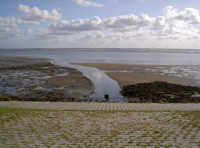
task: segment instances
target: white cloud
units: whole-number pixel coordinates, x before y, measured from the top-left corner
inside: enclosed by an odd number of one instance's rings
[[[147,14],[143,14],[139,15],[133,14],[103,18],[97,16],[92,18],[72,20],[60,20],[61,16],[59,12],[53,10],[50,12],[46,10],[41,10],[36,7],[32,8],[21,4],[18,9],[26,15],[11,17],[0,17],[0,36],[1,40],[10,38],[31,39],[39,42],[56,40],[60,42],[57,44],[51,44],[52,46],[65,45],[76,47],[113,47],[115,46],[120,47],[167,47],[188,47],[194,45],[194,41],[200,42],[200,14],[199,10],[191,8],[186,8],[182,10],[179,10],[171,6],[165,8],[164,14],[160,16],[156,16],[152,17]],[[40,24],[45,22],[45,24],[39,25],[35,28],[31,24]],[[52,21],[56,21],[53,24]],[[200,48],[200,43],[198,47]],[[48,28],[46,25],[47,22]]]
[[[61,21],[60,23],[54,24],[49,25],[49,27],[51,30],[62,31],[72,32],[89,31],[97,30],[101,29],[101,28],[103,24],[101,23],[103,23],[101,19],[102,18],[96,17],[95,17],[91,19],[83,19],[68,21]]]
[[[22,22],[21,20],[15,17],[0,17],[0,38],[2,39],[6,39],[10,38],[21,37],[23,33],[18,24],[21,24]]]
[[[120,29],[130,27],[139,28],[148,26],[152,24],[153,23],[153,19],[151,18],[146,14],[142,14],[141,16],[137,16],[133,14],[129,15],[127,15],[115,17],[108,18],[104,20],[104,23],[106,27],[113,28],[122,28]]]
[[[152,18],[145,14],[140,15],[142,16],[137,16],[133,14],[129,14],[131,15],[125,15],[121,16],[113,17],[102,19],[100,17],[96,17],[89,19],[83,19],[68,21],[62,21],[58,23],[49,25],[49,28],[51,32],[54,32],[63,34],[63,32],[74,33],[74,34],[77,33],[89,32],[100,31],[108,33],[112,33],[116,34],[116,32],[132,32],[132,34],[137,34],[143,30],[143,31],[147,30],[147,31],[154,26],[156,27],[156,19],[154,18]]]
[[[99,41],[103,42],[103,40],[106,42],[110,41],[121,43],[123,46],[125,42],[128,46],[134,41],[143,42],[150,46],[151,43],[153,43],[159,47],[167,44],[164,42],[173,42],[172,46],[176,45],[175,42],[185,41],[185,43],[190,42],[187,40],[200,40],[200,17],[199,10],[190,8],[187,8],[181,11],[170,6],[165,8],[164,15],[152,17],[147,14],[138,15],[132,14],[127,15],[104,18],[96,17],[88,19],[81,19],[69,21],[61,21],[57,23],[49,25],[49,31],[51,35],[62,36],[68,38],[75,36],[79,37],[79,39],[73,42],[79,41],[85,42],[87,40],[94,43]],[[159,39],[159,43],[155,42]]]
[[[24,36],[31,33],[31,27],[30,25],[40,24],[41,22],[48,21],[57,21],[61,18],[61,14],[55,9],[54,9],[50,12],[49,12],[46,10],[40,10],[39,8],[35,7],[32,8],[28,6],[24,5],[19,5],[18,8],[18,10],[22,11],[25,15],[17,16],[13,16],[1,17],[0,15],[0,37],[1,39],[14,38],[24,38]],[[21,27],[22,24],[27,25],[27,28],[29,29],[23,29],[25,28]]]
[[[171,6],[169,6],[165,8],[166,16],[166,18],[172,21],[175,20],[183,21],[193,24],[200,24],[200,15],[199,10],[192,8],[186,8],[182,11],[179,11],[175,8]]]
[[[100,3],[95,2],[88,0],[72,0],[73,2],[81,6],[90,7],[103,7],[104,5]]]
[[[62,31],[76,32],[85,31],[105,30],[109,29],[117,31],[117,30],[124,29],[136,29],[151,26],[154,22],[154,18],[150,18],[149,16],[144,14],[140,16],[137,16],[133,14],[129,15],[127,15],[115,17],[105,18],[107,19],[101,19],[100,17],[96,17],[89,19],[83,19],[68,21],[62,21],[56,24],[52,24],[48,26],[50,27],[48,28]]]
[[[18,10],[22,11],[22,13],[23,11],[25,15],[21,18],[24,19],[22,20],[35,22],[46,21],[56,21],[60,19],[62,15],[63,14],[59,13],[56,9],[54,9],[50,12],[46,10],[41,10],[37,7],[32,7],[32,8],[28,6],[24,5],[19,5],[18,8]]]

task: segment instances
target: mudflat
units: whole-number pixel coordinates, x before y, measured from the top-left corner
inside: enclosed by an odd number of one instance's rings
[[[71,63],[74,64],[80,65],[82,66],[86,66],[98,68],[98,69],[106,71],[127,71],[127,70],[129,71],[134,69],[136,65],[128,64],[119,64],[103,63]],[[148,67],[153,65],[139,65],[143,67],[143,68]]]
[[[50,60],[46,59],[19,57],[0,57],[0,98],[10,98],[15,100],[38,101],[70,101],[77,100],[75,101],[87,100],[93,91],[94,89],[92,82],[84,76],[83,76],[81,72],[71,68],[63,67],[51,64]]]
[[[94,67],[99,69],[105,71],[107,75],[118,82],[121,88],[126,85],[141,83],[146,83],[156,81],[163,81],[171,83],[186,85],[190,85],[194,83],[193,82],[190,78],[186,79],[181,78],[174,75],[163,75],[159,69],[161,67],[168,69],[167,68],[171,67],[172,66],[162,65],[143,65],[123,64],[119,64],[101,63],[72,63],[78,65],[85,66]],[[155,72],[151,71],[151,69],[158,70]]]

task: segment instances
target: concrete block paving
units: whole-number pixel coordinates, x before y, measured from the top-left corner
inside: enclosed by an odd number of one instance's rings
[[[86,111],[48,110],[36,110],[19,112],[3,113],[0,114],[0,147],[5,148],[50,148],[163,148],[200,148],[200,113],[197,111],[124,111],[124,108],[129,108],[129,104],[122,104],[122,107],[119,104],[112,109],[117,111]],[[105,103],[103,107],[107,107]],[[109,107],[113,105],[110,103]]]

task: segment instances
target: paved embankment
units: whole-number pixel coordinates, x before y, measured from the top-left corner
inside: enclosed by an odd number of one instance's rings
[[[200,148],[200,111],[184,111],[187,110],[199,110],[199,104],[136,104],[102,103],[55,103],[21,102],[0,102],[0,147],[5,148],[87,148]],[[139,110],[137,111],[118,112],[94,111],[77,111],[79,110]],[[1,106],[48,109],[57,109],[55,110],[47,110],[21,109],[3,107]],[[183,111],[163,111],[165,110],[185,110]],[[60,111],[62,110],[78,110],[76,111]],[[151,110],[164,110],[154,112]]]
[[[145,103],[141,104],[143,103],[88,103],[66,102],[35,102],[23,101],[25,102],[17,101],[10,101],[6,102],[0,102],[0,107],[6,107],[25,108],[39,109],[58,110],[78,110],[76,111],[85,110],[93,110],[102,111],[100,110],[109,111],[200,111],[200,104],[191,103],[185,104],[169,104]]]

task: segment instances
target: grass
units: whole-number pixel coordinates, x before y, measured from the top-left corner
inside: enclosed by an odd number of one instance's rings
[[[182,116],[189,116],[194,118],[192,119],[199,120],[200,120],[200,111],[190,111],[186,112],[181,112],[183,113]]]
[[[19,108],[5,107],[0,107],[0,116],[1,114],[10,113],[16,113],[14,114],[19,113],[31,113],[41,111],[45,111],[43,110],[35,109],[31,109]]]
[[[32,109],[17,108],[5,107],[0,107],[0,124],[3,123],[1,124],[6,123],[10,123],[8,122],[13,121],[20,120],[20,118],[22,118],[26,116],[31,116],[38,115],[40,114],[42,110]]]

